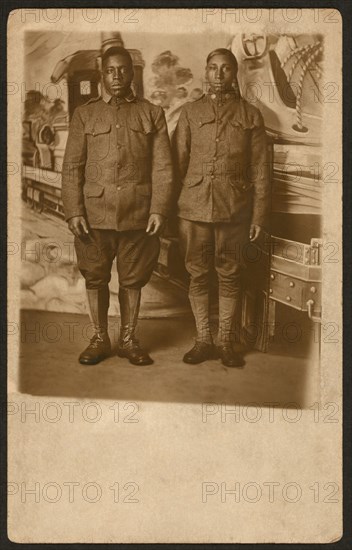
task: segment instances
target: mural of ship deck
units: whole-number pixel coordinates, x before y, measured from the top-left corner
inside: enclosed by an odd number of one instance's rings
[[[243,94],[259,108],[263,115],[270,144],[272,163],[272,216],[270,246],[263,247],[263,259],[269,279],[265,281],[257,276],[256,285],[262,284],[264,311],[263,320],[268,328],[263,331],[265,343],[274,331],[277,303],[305,312],[312,321],[321,322],[321,263],[322,243],[321,238],[322,183],[328,174],[323,172],[321,150],[321,133],[323,109],[322,82],[323,41],[321,35],[274,35],[244,34],[235,36],[230,46],[239,63],[239,85]],[[256,295],[252,287],[246,290],[244,299],[251,303]],[[248,323],[253,317],[248,314]]]
[[[276,309],[278,303],[302,312],[315,322],[321,319],[321,215],[322,185],[332,174],[333,167],[322,169],[321,148],[321,133],[323,100],[321,86],[322,79],[323,45],[322,37],[318,35],[279,35],[237,34],[228,46],[237,57],[239,64],[238,80],[242,95],[262,111],[269,139],[269,151],[273,191],[271,235],[266,234],[261,242],[247,255],[259,261],[250,261],[246,270],[241,323],[245,339],[252,341],[258,349],[265,351],[270,337],[274,332]],[[101,50],[80,50],[59,61],[54,68],[51,79],[54,84],[66,78],[68,94],[68,112],[64,112],[59,99],[49,111],[40,105],[45,99],[35,92],[29,93],[26,100],[23,127],[23,199],[38,211],[46,210],[63,217],[61,194],[61,168],[71,118],[75,108],[99,94],[100,79],[99,70],[100,55],[112,45],[123,45],[121,34],[116,33],[102,33]],[[158,270],[159,274],[182,285],[187,286],[186,274],[178,249],[177,236],[171,225],[162,239]],[[133,60],[135,75],[133,85],[136,94],[143,97],[143,76],[144,62],[140,51],[129,49]]]

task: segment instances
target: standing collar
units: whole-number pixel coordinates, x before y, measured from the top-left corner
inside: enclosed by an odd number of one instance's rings
[[[121,98],[117,98],[119,103],[125,101],[129,103],[135,101],[136,97],[131,88],[129,92],[126,97]],[[112,97],[105,89],[103,85],[102,87],[102,91],[101,96],[104,102],[108,104],[110,101]]]
[[[222,103],[230,99],[236,99],[238,98],[238,94],[236,90],[234,89],[229,89],[231,90],[221,91],[217,92],[210,90],[207,92],[207,96],[213,100]]]

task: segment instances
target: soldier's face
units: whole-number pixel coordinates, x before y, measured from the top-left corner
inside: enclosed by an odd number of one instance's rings
[[[216,91],[222,91],[230,89],[232,85],[234,79],[236,75],[236,71],[234,65],[229,61],[227,56],[221,55],[214,55],[210,60],[206,67],[206,78],[210,86],[211,90]]]
[[[109,57],[106,59],[102,68],[103,83],[106,90],[110,95],[118,97],[124,97],[129,91],[132,80],[134,75],[132,66],[129,62],[128,58],[122,55],[115,55]]]

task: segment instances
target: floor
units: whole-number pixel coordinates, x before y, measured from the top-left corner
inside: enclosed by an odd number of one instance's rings
[[[146,367],[134,367],[114,354],[97,366],[86,367],[79,364],[78,355],[88,345],[90,324],[84,308],[73,308],[73,304],[85,303],[84,281],[81,277],[77,281],[77,293],[71,279],[74,263],[71,257],[66,257],[68,248],[61,245],[73,241],[64,221],[45,214],[38,214],[25,207],[22,214],[23,237],[30,252],[38,243],[57,243],[60,261],[51,263],[41,251],[38,258],[30,253],[21,266],[27,265],[27,279],[21,282],[22,292],[32,298],[22,303],[20,362],[20,391],[32,395],[73,397],[95,399],[113,399],[184,403],[212,402],[221,403],[274,403],[278,406],[293,403],[301,407],[308,406],[319,400],[319,344],[306,315],[286,307],[278,308],[276,321],[284,327],[297,322],[302,334],[297,342],[288,342],[284,332],[278,329],[267,354],[249,350],[245,355],[246,365],[244,369],[230,369],[223,367],[219,361],[210,361],[194,366],[183,363],[182,357],[193,345],[194,325],[186,292],[154,274],[143,290],[138,337],[154,358],[154,365]],[[111,283],[110,336],[116,347],[118,331],[118,282],[114,271]],[[44,279],[32,279],[40,267],[45,270]],[[39,303],[33,303],[33,293],[38,297]]]
[[[23,310],[21,320],[22,334],[20,356],[20,392],[34,395],[57,396],[97,399],[141,400],[163,402],[201,403],[205,402],[246,404],[253,403],[260,404],[273,403],[277,406],[286,406],[290,403],[303,408],[318,400],[319,376],[319,364],[316,344],[312,351],[311,338],[307,331],[305,340],[288,345],[278,338],[271,343],[268,354],[251,350],[245,354],[246,366],[242,369],[226,369],[217,359],[193,366],[183,363],[182,356],[193,345],[194,325],[190,314],[177,317],[141,319],[139,323],[139,338],[154,359],[154,364],[146,367],[135,367],[125,359],[119,358],[114,354],[98,365],[89,367],[80,365],[77,358],[81,350],[86,347],[90,334],[89,319],[84,315]],[[110,317],[110,336],[116,348],[119,321]]]

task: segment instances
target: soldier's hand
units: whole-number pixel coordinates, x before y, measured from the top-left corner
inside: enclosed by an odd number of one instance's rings
[[[250,241],[254,241],[258,239],[262,232],[262,230],[261,226],[255,224],[251,224],[249,234]]]
[[[166,218],[163,216],[159,214],[151,214],[149,217],[148,224],[146,230],[149,236],[155,235],[159,235],[163,228],[165,224]]]
[[[76,216],[71,218],[68,222],[68,226],[70,230],[76,237],[81,238],[89,234],[89,231],[87,222],[84,216]]]

